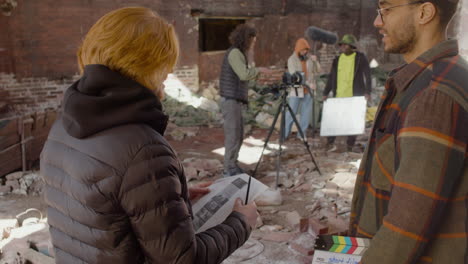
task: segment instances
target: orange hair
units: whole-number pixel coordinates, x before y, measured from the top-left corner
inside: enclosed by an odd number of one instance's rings
[[[82,74],[84,66],[91,64],[101,64],[134,80],[153,91],[161,98],[164,94],[161,83],[174,68],[177,62],[179,54],[179,43],[174,28],[158,15],[149,9],[141,7],[128,7],[115,10],[103,16],[93,25],[85,37],[82,44],[77,53],[79,67]]]

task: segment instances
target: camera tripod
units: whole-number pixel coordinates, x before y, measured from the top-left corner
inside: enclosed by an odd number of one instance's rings
[[[315,170],[321,175],[321,172],[317,163],[310,149],[309,145],[301,128],[295,114],[290,106],[287,101],[287,94],[286,87],[283,87],[281,97],[281,103],[275,115],[274,120],[270,128],[262,150],[261,155],[258,161],[252,176],[255,177],[260,163],[263,157],[266,148],[270,140],[272,134],[275,128],[276,122],[278,121],[280,113],[282,113],[281,118],[280,128],[279,135],[279,151],[277,156],[276,169],[276,189],[279,184],[279,180],[280,160],[282,152],[282,146],[285,140],[285,134],[284,136],[285,126],[285,120],[286,114],[288,111],[291,115],[294,123],[298,129],[298,133],[300,133],[301,138],[305,147],[310,155],[311,159],[315,166]]]

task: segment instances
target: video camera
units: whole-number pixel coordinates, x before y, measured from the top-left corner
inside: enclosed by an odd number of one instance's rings
[[[269,86],[265,88],[260,91],[260,94],[264,95],[269,93],[273,94],[275,98],[279,97],[282,91],[287,93],[288,92],[288,88],[291,88],[300,86],[305,85],[305,76],[303,72],[296,71],[296,72],[292,74],[287,71],[283,74],[282,79],[282,83],[278,84],[274,84]]]

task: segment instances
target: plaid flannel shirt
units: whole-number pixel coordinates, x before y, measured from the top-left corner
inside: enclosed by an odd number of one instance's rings
[[[468,177],[467,154],[468,124],[468,65],[458,53],[458,45],[456,40],[450,40],[438,44],[411,63],[394,70],[390,75],[381,101],[367,149],[362,160],[356,183],[352,205],[350,231],[353,236],[372,238],[371,245],[362,260],[362,264],[425,264],[429,263],[442,264],[468,264]]]

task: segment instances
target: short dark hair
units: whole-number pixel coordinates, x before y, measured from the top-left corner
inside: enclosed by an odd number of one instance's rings
[[[229,38],[230,42],[232,46],[239,49],[243,52],[247,51],[251,42],[251,39],[257,35],[257,31],[252,27],[248,25],[244,24],[239,24],[230,35]]]
[[[425,0],[425,2],[428,2],[433,4],[437,9],[439,14],[441,26],[447,26],[455,14],[458,8],[458,6],[459,0]]]

